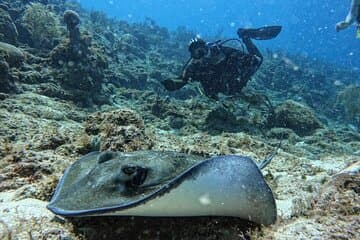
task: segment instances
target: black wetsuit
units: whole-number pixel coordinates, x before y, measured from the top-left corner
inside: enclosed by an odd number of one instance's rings
[[[189,80],[201,82],[205,95],[211,98],[217,99],[217,94],[222,93],[225,95],[237,95],[247,83],[262,63],[263,58],[256,46],[252,42],[250,38],[242,38],[243,41],[249,53],[244,53],[243,51],[233,48],[217,44],[210,45],[210,53],[206,56],[198,60],[191,59],[184,69],[182,77],[183,84],[179,85],[179,88],[186,84]]]

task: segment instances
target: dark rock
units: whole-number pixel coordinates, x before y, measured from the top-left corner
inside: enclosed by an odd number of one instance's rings
[[[313,134],[315,130],[322,127],[322,123],[318,119],[313,111],[308,107],[292,100],[289,100],[276,107],[273,118],[269,120],[270,124],[275,127],[286,128],[292,129],[294,132],[300,136],[304,136]]]
[[[4,60],[6,59],[0,57],[0,92],[7,93],[16,92],[18,91],[16,86],[13,80],[9,75],[9,64]]]
[[[0,5],[0,9],[7,11],[9,10],[9,7],[6,5],[2,3]]]
[[[32,34],[30,30],[25,26],[24,25],[21,21],[20,22],[19,20],[15,22],[16,27],[18,31],[18,40],[21,44],[22,43],[26,44],[30,46],[34,46],[34,43],[32,38]]]
[[[266,132],[266,136],[270,138],[273,138],[281,140],[285,140],[285,139],[291,143],[296,143],[294,142],[300,141],[300,137],[292,130],[288,128],[273,128]]]
[[[169,107],[167,103],[162,99],[161,98],[157,98],[155,102],[152,104],[151,109],[151,113],[155,116],[160,118],[164,118],[167,115]]]
[[[59,21],[56,15],[52,12],[50,8],[40,3],[34,3],[27,6],[22,16],[19,20],[24,27],[32,34],[30,38],[33,45],[31,46],[37,49],[41,49],[47,51],[51,49],[55,46],[56,39],[60,38],[60,26]],[[30,40],[25,43],[30,43]]]
[[[59,85],[52,83],[41,83],[43,84],[39,84],[37,91],[40,94],[50,97],[64,99],[68,97],[65,92]]]
[[[174,129],[178,129],[182,128],[185,124],[185,122],[183,118],[179,117],[171,116],[173,117],[170,117],[169,123],[170,127]]]
[[[150,77],[157,80],[157,81],[161,81],[165,80],[165,78],[161,71],[155,70],[156,71],[152,71],[149,76]]]
[[[68,10],[64,12],[64,16],[63,16],[65,24],[66,24],[69,31],[73,30],[75,27],[79,25],[81,21],[79,16],[76,12],[71,10]]]
[[[151,139],[146,135],[144,123],[140,116],[131,110],[125,109],[102,113],[98,112],[90,116],[89,117],[85,124],[85,131],[87,135],[91,136],[99,141],[101,151],[109,150],[118,151],[132,151],[142,149],[150,149],[153,143]]]
[[[0,8],[0,41],[12,44],[16,44],[17,40],[18,34],[16,27],[13,21],[7,11],[6,11],[2,8]]]
[[[64,20],[68,25],[68,29],[70,32],[70,38],[65,40],[54,48],[50,53],[51,62],[55,69],[55,79],[67,93],[63,96],[68,96],[68,99],[84,106],[90,106],[94,103],[101,104],[108,102],[108,96],[102,92],[102,85],[104,78],[105,70],[108,66],[106,61],[104,52],[96,45],[92,43],[92,38],[90,34],[84,31],[81,35],[78,26],[80,21],[76,12],[70,11],[66,11],[64,15]]]
[[[211,111],[207,116],[205,122],[207,130],[208,129],[211,131],[220,131],[235,132],[239,130],[239,125],[235,115],[231,112],[224,108],[224,107],[220,106]]]
[[[66,25],[69,32],[70,46],[73,55],[78,55],[80,50],[81,39],[79,25],[81,21],[79,16],[76,12],[71,10],[68,10],[64,12],[63,19]]]
[[[350,121],[360,126],[360,118],[359,120],[360,114],[360,106],[359,102],[360,96],[360,86],[352,85],[350,85],[340,92],[338,96],[339,104],[340,102],[342,106],[343,105],[345,112],[345,117]]]
[[[9,95],[4,93],[1,93],[0,91],[0,100],[4,100],[9,97]]]
[[[10,44],[4,43],[5,42],[0,42],[0,55],[5,58],[10,67],[16,67],[20,66],[23,62],[25,58],[25,56],[23,52],[18,48]]]

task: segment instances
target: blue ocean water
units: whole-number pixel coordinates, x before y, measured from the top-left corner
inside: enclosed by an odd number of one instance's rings
[[[277,39],[257,43],[260,47],[281,50],[294,54],[301,54],[308,57],[332,62],[356,70],[360,69],[360,39],[356,39],[356,27],[353,26],[339,33],[335,32],[335,24],[344,19],[348,12],[351,0],[310,0],[306,1],[300,0],[215,0],[113,0],[101,1],[97,0],[78,0],[83,7],[92,10],[100,10],[112,17],[133,22],[140,22],[146,17],[152,18],[160,25],[173,30],[180,26],[185,26],[203,36],[210,36],[222,33],[222,37],[236,37],[236,28],[241,27],[257,27],[265,25],[283,25],[283,31]]]

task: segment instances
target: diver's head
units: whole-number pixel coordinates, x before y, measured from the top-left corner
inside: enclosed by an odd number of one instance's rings
[[[196,59],[200,59],[205,56],[208,52],[209,51],[209,47],[207,45],[205,41],[199,38],[195,38],[190,41],[189,48],[188,48],[192,58]]]

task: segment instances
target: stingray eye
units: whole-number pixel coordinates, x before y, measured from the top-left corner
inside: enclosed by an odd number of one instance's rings
[[[132,166],[126,165],[128,166],[123,166],[122,168],[122,172],[126,174],[127,175],[131,175],[135,173],[137,169],[137,167],[133,166]]]
[[[108,151],[106,151],[102,153],[98,156],[97,160],[99,164],[106,162],[114,158],[114,156],[115,158],[117,154],[114,152]]]

